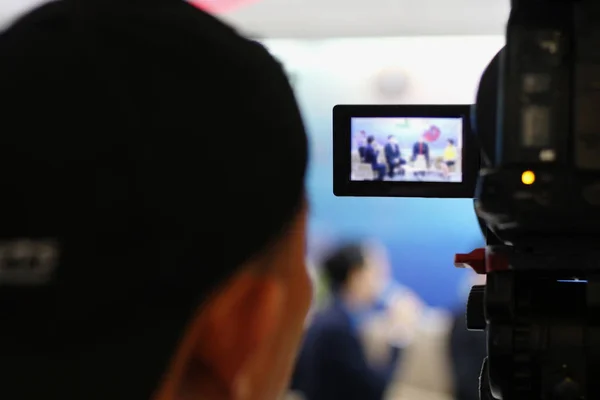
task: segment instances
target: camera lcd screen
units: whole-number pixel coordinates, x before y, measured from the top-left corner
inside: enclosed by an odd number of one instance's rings
[[[462,160],[463,118],[384,117],[368,118],[358,117],[351,119],[351,163],[350,180],[357,181],[439,182],[462,183]]]
[[[473,198],[479,167],[479,150],[470,126],[471,105],[338,105],[333,109],[334,185],[334,194],[338,196],[471,198]]]

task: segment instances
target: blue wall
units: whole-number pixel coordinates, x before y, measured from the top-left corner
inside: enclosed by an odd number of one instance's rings
[[[459,289],[466,273],[453,267],[454,252],[468,252],[484,243],[474,214],[472,200],[437,199],[367,198],[336,198],[332,193],[332,108],[337,104],[378,104],[382,103],[419,104],[463,104],[472,102],[481,73],[503,42],[501,37],[462,37],[458,38],[428,37],[429,38],[347,39],[314,41],[306,40],[267,40],[266,45],[294,77],[294,87],[310,137],[312,149],[310,171],[307,183],[311,200],[310,252],[318,255],[320,249],[334,242],[348,238],[366,238],[379,240],[388,247],[393,265],[393,273],[400,282],[412,288],[430,305],[449,308],[455,307],[460,300]],[[378,71],[390,65],[405,68],[407,76],[407,89],[396,98],[383,98],[377,90],[376,79]],[[440,57],[445,60],[443,65],[438,64]]]

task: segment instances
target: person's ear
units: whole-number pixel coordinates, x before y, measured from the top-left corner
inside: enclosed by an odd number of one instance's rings
[[[257,353],[265,347],[276,334],[282,318],[285,292],[285,285],[276,275],[266,272],[262,273],[250,271],[242,273],[234,277],[208,302],[204,306],[203,312],[199,315],[192,328],[196,333],[197,342],[193,354],[220,384],[231,399],[242,399],[251,395],[245,372],[257,357],[261,356]]]

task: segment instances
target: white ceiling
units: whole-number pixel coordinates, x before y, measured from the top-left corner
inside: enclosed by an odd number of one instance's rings
[[[238,27],[248,34],[264,37],[293,38],[299,37],[380,36],[431,35],[503,35],[510,8],[510,0],[260,0],[222,17],[227,21]]]
[[[503,34],[506,20],[508,16],[510,0],[259,0],[221,17],[247,34],[263,38],[297,38],[368,36],[442,35],[472,35]],[[0,25],[8,22],[21,13],[44,0],[0,0]]]
[[[46,2],[45,0],[0,0],[0,28],[2,28],[16,18],[27,11],[27,10],[31,9],[37,5]]]

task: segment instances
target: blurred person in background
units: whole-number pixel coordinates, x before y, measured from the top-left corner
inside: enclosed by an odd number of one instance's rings
[[[323,267],[333,298],[331,304],[316,314],[307,332],[297,364],[291,389],[300,393],[308,400],[343,399],[382,400],[390,381],[394,378],[402,349],[410,339],[411,330],[407,325],[415,325],[418,304],[403,297],[399,289],[392,289],[390,282],[390,267],[378,248],[364,243],[353,243],[338,247],[326,258]],[[386,315],[377,326],[377,333],[385,342],[385,351],[381,351],[381,346],[374,356],[368,351],[364,338],[372,322],[382,315]]]
[[[391,319],[398,322],[395,327],[396,333],[395,344],[403,348],[411,344],[420,324],[421,318],[425,310],[425,305],[414,292],[394,279],[388,250],[385,246],[374,240],[369,240],[361,243],[363,253],[370,264],[378,266],[382,274],[384,283],[383,290],[379,293],[371,311],[365,319],[362,336],[367,356],[373,366],[385,365],[390,355],[388,342],[386,337],[391,312],[396,315]]]
[[[373,136],[369,136],[367,139],[367,146],[365,150],[364,162],[369,164],[372,166],[372,170],[377,174],[375,179],[380,181],[384,179],[386,171],[386,165],[378,162],[378,158],[380,150],[378,144]]]
[[[453,382],[455,400],[479,400],[479,378],[483,363],[486,356],[486,336],[485,332],[472,331],[467,331],[466,314],[466,301],[470,290],[473,285],[485,285],[486,279],[486,275],[479,275],[469,270],[467,278],[461,289],[461,297],[463,301],[455,308],[452,326],[449,337],[449,345]]]
[[[0,295],[0,399],[121,400],[277,400],[286,390],[312,296],[305,260],[307,210],[304,182],[308,156],[307,139],[296,101],[281,65],[260,44],[247,40],[214,17],[181,0],[67,1],[49,2],[21,18],[0,35],[0,88],[3,98],[3,118],[13,132],[0,135],[0,167],[6,172],[2,182],[7,195],[0,198],[5,213],[0,227],[2,263]],[[195,133],[203,129],[220,133],[236,142],[227,152],[233,159],[244,159],[248,153],[271,155],[257,158],[241,172],[236,165],[222,165],[220,152],[207,152],[198,158]],[[246,133],[248,125],[261,130],[261,142]]]

